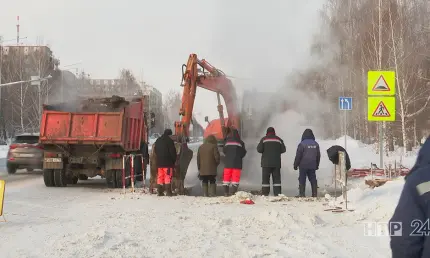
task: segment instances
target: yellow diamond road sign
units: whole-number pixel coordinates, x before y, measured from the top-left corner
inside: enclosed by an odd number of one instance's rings
[[[368,71],[368,95],[377,96],[393,96],[396,94],[395,87],[395,72],[393,71]]]
[[[395,121],[396,119],[396,101],[395,97],[368,97],[368,121]]]

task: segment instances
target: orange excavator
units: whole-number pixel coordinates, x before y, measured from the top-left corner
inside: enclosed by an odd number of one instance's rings
[[[238,110],[236,92],[231,82],[223,72],[210,64],[204,59],[199,60],[196,54],[190,54],[187,64],[182,66],[182,81],[181,85],[183,87],[182,103],[179,114],[182,120],[175,122],[175,135],[180,142],[189,137],[189,129],[192,118],[192,114],[193,110],[197,86],[217,93],[218,105],[219,119],[210,122],[205,131],[204,136],[214,134],[221,146],[230,130],[234,128],[240,131],[240,114]],[[220,96],[222,96],[226,105],[227,109],[228,118],[224,118],[223,107],[221,103]]]

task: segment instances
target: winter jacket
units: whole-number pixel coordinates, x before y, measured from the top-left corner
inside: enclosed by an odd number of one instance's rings
[[[345,162],[346,170],[349,170],[351,167],[351,162],[348,154],[346,150],[342,147],[338,145],[333,145],[335,146],[331,146],[328,150],[327,148],[327,154],[329,159],[333,164],[338,165],[339,163],[339,159],[338,152],[340,151],[345,152]]]
[[[425,258],[430,257],[430,228],[428,224],[430,216],[430,136],[421,148],[418,155],[415,165],[407,178],[399,199],[397,206],[391,219],[389,224],[398,224],[400,221],[402,225],[401,236],[391,236],[390,244],[393,258]],[[395,228],[390,226],[390,236],[399,232],[394,230]]]
[[[244,142],[241,140],[238,132],[235,128],[230,135],[226,140],[223,148],[223,152],[225,156],[224,159],[224,168],[229,168],[242,169],[242,161],[246,154],[247,153]]]
[[[261,161],[261,167],[281,168],[281,154],[286,152],[286,148],[282,139],[275,134],[275,130],[271,127],[267,129],[266,136],[261,139],[257,147],[257,151],[262,154]]]
[[[217,176],[217,168],[220,163],[220,154],[218,150],[217,141],[214,135],[209,135],[205,140],[203,144],[199,147],[197,155],[197,165],[199,172],[199,176]]]
[[[175,145],[174,141],[170,138],[171,133],[172,134],[171,130],[167,129],[166,129],[162,136],[157,139],[155,143],[155,151],[157,159],[157,164],[158,168],[175,168],[175,164],[177,156],[176,151]]]
[[[303,133],[301,141],[297,148],[296,154],[294,162],[294,169],[300,168],[301,169],[318,170],[320,162],[320,151],[319,144],[315,141],[315,137],[311,129],[306,129]]]

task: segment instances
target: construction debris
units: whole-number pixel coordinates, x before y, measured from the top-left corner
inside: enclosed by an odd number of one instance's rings
[[[384,185],[387,182],[391,180],[389,179],[368,179],[370,180],[365,180],[365,184],[369,186],[370,188],[375,189],[373,188],[377,187]]]

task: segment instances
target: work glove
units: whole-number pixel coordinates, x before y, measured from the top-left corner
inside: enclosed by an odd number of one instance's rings
[[[297,170],[298,169],[295,165],[294,168],[294,170]]]

